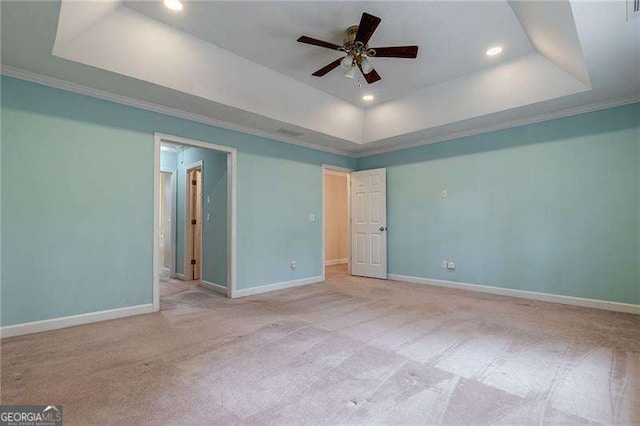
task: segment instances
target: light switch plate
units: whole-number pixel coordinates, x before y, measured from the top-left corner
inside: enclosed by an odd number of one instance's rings
[[[443,198],[447,198],[448,196],[448,190],[444,189],[443,189],[441,193],[441,197]]]
[[[315,219],[315,214],[311,213],[308,216],[308,221],[311,222],[315,222],[316,218]]]

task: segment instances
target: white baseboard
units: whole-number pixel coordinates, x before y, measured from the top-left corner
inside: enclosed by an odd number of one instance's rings
[[[180,280],[184,280],[183,281],[185,280],[185,275],[182,273],[177,273],[176,271],[175,275],[175,279],[176,278]]]
[[[202,280],[201,281],[200,285],[204,288],[220,293],[226,296],[227,294],[227,287],[217,284]]]
[[[325,266],[329,266],[343,264],[347,264],[348,262],[348,258],[342,258],[344,259],[339,259],[325,260]]]
[[[640,314],[640,305],[584,298],[552,294],[547,293],[503,288],[483,285],[417,277],[394,274],[389,274],[388,278],[393,280],[419,284],[423,284],[442,287],[479,292],[534,300],[591,308],[620,312],[635,314]]]
[[[316,283],[324,281],[323,276],[315,276],[317,277],[312,277],[289,281],[271,284],[257,287],[253,287],[245,289],[240,289],[235,291],[232,296],[234,298],[243,297],[274,291],[305,285]]]
[[[114,309],[83,314],[25,323],[0,327],[0,337],[5,338],[52,330],[80,325],[138,315],[145,314],[153,312],[153,304],[146,304],[134,306]]]

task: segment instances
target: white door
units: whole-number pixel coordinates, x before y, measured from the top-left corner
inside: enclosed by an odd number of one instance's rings
[[[189,236],[188,240],[190,244],[189,250],[191,275],[190,279],[195,280],[200,279],[201,271],[201,252],[202,230],[201,216],[202,206],[202,175],[200,169],[190,169],[187,174],[189,181],[188,207],[189,221]]]
[[[352,254],[351,271],[352,275],[386,279],[387,271],[386,204],[386,168],[351,173],[351,247]]]

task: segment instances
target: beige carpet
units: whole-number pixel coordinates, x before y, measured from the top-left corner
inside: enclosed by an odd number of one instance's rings
[[[200,280],[196,280],[184,281],[171,278],[166,279],[160,279],[159,284],[160,296],[166,296],[171,294],[180,292],[185,291],[195,286],[200,285]]]
[[[233,301],[199,287],[162,297],[163,312],[4,340],[2,344],[2,404],[63,404],[66,424],[360,424],[383,423],[406,424],[631,424],[640,422],[640,316],[622,314],[401,283],[342,276],[339,266],[328,273],[328,282]]]

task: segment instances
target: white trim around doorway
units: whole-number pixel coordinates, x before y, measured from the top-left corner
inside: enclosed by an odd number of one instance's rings
[[[227,197],[227,227],[228,231],[227,246],[228,257],[227,262],[227,284],[226,293],[229,298],[237,297],[236,290],[237,272],[236,251],[237,225],[236,221],[237,203],[237,150],[234,148],[156,132],[154,136],[154,197],[153,220],[153,244],[152,267],[153,273],[152,277],[153,311],[159,311],[160,307],[159,282],[158,266],[159,260],[158,240],[159,226],[159,206],[160,150],[162,142],[167,142],[219,151],[227,154],[227,178],[228,182]]]

